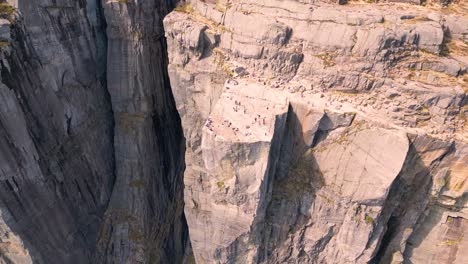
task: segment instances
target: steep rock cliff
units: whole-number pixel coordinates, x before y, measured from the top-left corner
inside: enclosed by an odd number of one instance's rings
[[[116,0],[0,0],[0,263],[228,263],[467,263],[468,216],[466,209],[468,146],[466,123],[468,28],[466,3],[454,1],[425,1],[426,6],[415,0],[369,2],[318,0],[192,0],[188,1]]]
[[[1,125],[1,207],[3,226],[7,228],[6,240],[2,239],[3,248],[2,261],[16,263],[15,257],[10,258],[10,253],[21,252],[37,263],[87,262],[91,257],[102,217],[112,191],[114,164],[112,137],[113,133],[112,111],[100,66],[98,20],[95,6],[87,6],[84,1],[63,1],[59,4],[42,1],[27,2],[19,1],[17,6],[22,15],[10,14],[11,28],[11,39],[2,46]],[[10,244],[10,236],[18,235],[22,242]]]
[[[178,115],[173,101],[167,73],[167,56],[161,18],[175,5],[171,0],[156,4],[151,1],[134,1],[54,0],[0,2],[1,19],[0,156],[0,263],[140,263],[182,261],[188,232],[183,218],[182,183],[184,143]]]
[[[181,5],[164,19],[170,59],[169,71],[172,87],[187,141],[185,183],[185,210],[196,263],[466,263],[466,238],[468,216],[466,210],[467,176],[466,89],[467,50],[466,39],[468,29],[464,4],[454,4],[448,10],[433,6],[422,7],[404,4],[374,4],[351,2],[345,5],[331,5],[322,1],[205,1],[191,0]]]
[[[122,1],[103,1],[104,12],[107,23],[108,54],[107,66],[107,85],[111,98],[115,121],[114,140],[116,167],[116,180],[109,206],[106,212],[103,230],[99,242],[100,249],[98,263],[181,263],[188,238],[183,215],[183,188],[182,181],[184,165],[184,143],[182,131],[169,84],[167,69],[167,56],[162,19],[170,7],[163,5],[172,1],[138,1],[122,3]]]

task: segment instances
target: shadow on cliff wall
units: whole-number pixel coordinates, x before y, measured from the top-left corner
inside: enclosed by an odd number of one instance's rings
[[[1,167],[9,172],[1,182],[0,199],[11,216],[7,223],[11,230],[20,237],[35,263],[87,263],[91,257],[98,228],[112,188],[112,126],[110,110],[110,100],[106,100],[102,87],[96,82],[91,87],[78,85],[63,86],[60,94],[42,82],[44,78],[60,79],[60,76],[49,76],[45,65],[41,64],[26,31],[26,27],[21,19],[11,26],[12,37],[11,50],[2,60],[1,80],[16,98],[3,98],[16,107],[16,111],[1,113],[0,127],[2,138],[7,144],[0,144],[1,150],[10,159]],[[78,95],[85,97],[89,91],[93,93],[93,100],[84,102],[82,112],[86,112],[88,105],[98,102],[99,108],[81,124],[63,129],[63,101],[74,100],[78,104],[81,100],[67,98],[66,90],[71,88]],[[95,76],[95,67],[82,70]],[[19,6],[25,8],[25,2],[20,1]]]
[[[424,136],[411,136],[409,150],[402,169],[397,178],[392,185],[382,213],[382,225],[385,225],[384,233],[371,263],[390,263],[395,252],[401,252],[403,257],[408,263],[412,263],[410,259],[413,249],[419,247],[429,234],[438,224],[442,216],[432,213],[432,207],[434,206],[431,191],[433,184],[433,176],[436,175],[439,168],[440,161],[454,151],[451,144],[443,142]],[[438,156],[430,155],[435,151],[442,150]],[[405,241],[406,246],[404,252],[402,252],[402,241]],[[406,237],[408,230],[412,230],[411,236]],[[430,165],[425,164],[427,161],[430,160]]]
[[[272,196],[268,206],[264,226],[264,239],[261,243],[259,261],[264,261],[269,259],[271,255],[277,257],[282,255],[289,256],[290,253],[282,254],[276,250],[295,247],[289,235],[304,230],[310,219],[309,211],[316,201],[316,192],[324,186],[323,175],[311,150],[315,146],[327,137],[330,131],[323,131],[319,130],[315,133],[313,143],[310,147],[304,140],[303,131],[300,118],[290,109],[287,122],[287,127],[281,146],[280,159],[272,188]],[[383,205],[382,212],[370,236],[368,246],[372,245],[372,241],[380,241],[373,251],[375,256],[370,263],[388,263],[389,259],[394,252],[401,250],[401,243],[407,230],[423,223],[424,228],[418,228],[415,232],[417,239],[410,239],[411,243],[418,243],[409,247],[405,256],[411,255],[411,248],[418,246],[435,226],[438,221],[426,221],[424,214],[431,199],[432,178],[439,163],[450,151],[450,144],[445,143],[425,137],[417,137],[410,140],[410,147],[402,168],[397,178],[392,184],[389,193]],[[306,261],[313,261],[319,252],[304,252],[298,247],[299,252],[297,258]],[[328,240],[334,235],[329,233],[323,240],[319,240],[316,249],[320,251],[324,249]],[[433,155],[434,151],[442,150],[437,157]],[[433,159],[428,167],[425,163],[429,158]],[[326,123],[326,115],[321,121]],[[288,261],[288,259],[279,259],[279,261]]]
[[[49,64],[41,62],[33,47],[36,42],[30,40],[25,26],[20,24],[12,26],[14,42],[11,47],[12,51],[5,60],[9,65],[2,64],[2,81],[14,94],[26,122],[23,128],[31,139],[32,145],[27,149],[21,149],[22,142],[14,142],[9,135],[19,132],[11,129],[0,120],[0,151],[10,158],[7,165],[1,164],[2,168],[7,168],[7,172],[0,181],[0,200],[2,207],[7,209],[12,218],[6,219],[9,228],[22,239],[25,247],[30,253],[34,263],[91,263],[95,251],[97,236],[104,212],[107,206],[115,177],[114,164],[112,109],[109,99],[100,85],[92,86],[84,85],[78,80],[70,86],[64,85],[65,76],[51,76],[55,71],[48,69]],[[164,139],[181,136],[180,119],[168,120],[169,116],[163,114],[173,110],[171,117],[178,116],[170,90],[165,95],[172,104],[171,109],[153,117],[158,124],[157,138],[162,156],[172,153],[168,149],[173,141]],[[62,124],[63,112],[54,110],[66,108],[61,104],[78,104],[82,100],[95,107],[94,115],[78,126],[70,127],[70,120],[65,131]],[[42,13],[38,14],[36,4],[49,1],[17,1],[23,16],[28,16],[28,22],[35,26],[48,27],[47,19],[53,19]],[[163,161],[160,170],[167,174],[170,169],[183,171],[183,153],[178,152]],[[182,182],[181,177],[165,179],[164,185],[158,187],[170,187],[171,198],[180,204],[182,188],[171,188],[178,182]],[[173,232],[184,234],[163,250],[174,252],[174,248],[188,239],[185,219],[182,214],[183,230]],[[92,75],[78,78],[96,77],[96,72],[107,73],[89,61],[72,65],[75,67],[89,66],[89,69],[74,69],[78,71],[92,72]],[[41,82],[46,76],[53,80],[62,78],[61,94]],[[58,25],[54,25],[53,31],[62,38],[64,48],[70,48],[69,43],[73,39],[66,38],[65,30]],[[167,14],[178,1],[166,0],[167,5],[160,13]],[[84,93],[93,93],[92,100],[88,101],[78,97],[80,90]],[[164,126],[178,123],[178,134]],[[162,59],[167,74],[167,52],[163,51],[166,57]],[[28,156],[37,151],[38,156],[31,160]],[[76,29],[77,25],[70,22],[68,29]],[[16,127],[22,126],[21,119],[19,114]],[[87,1],[78,1],[81,10]],[[54,22],[60,24],[60,20],[69,18],[65,15]],[[67,54],[75,60],[80,54]],[[157,201],[158,197],[150,195],[149,199]],[[73,90],[71,94],[62,94],[68,89]],[[66,11],[71,13],[74,9],[67,7]],[[159,81],[170,83],[167,79]],[[175,165],[174,160],[182,162]],[[162,45],[166,49],[164,39]],[[14,173],[10,173],[9,166]],[[6,112],[1,114],[12,115]]]
[[[428,175],[431,181],[429,188],[428,194],[425,198],[426,206],[425,211],[421,213],[407,242],[407,245],[403,254],[408,263],[416,263],[423,260],[424,257],[430,253],[431,257],[425,260],[432,260],[439,263],[453,263],[460,261],[456,255],[460,256],[461,242],[463,238],[463,234],[468,222],[465,218],[461,217],[458,212],[462,211],[466,203],[468,196],[466,192],[455,200],[453,206],[442,201],[449,201],[449,197],[444,197],[445,191],[449,192],[455,186],[450,187],[452,168],[450,164],[455,163],[457,159],[465,157],[463,154],[466,146],[463,144],[450,144],[433,140],[432,144],[447,149],[443,154],[435,159],[428,168],[429,170]],[[437,186],[440,182],[444,182],[442,187],[439,191],[430,193],[433,186]],[[421,184],[417,181],[410,191],[416,191]],[[412,262],[410,258],[417,255],[417,261]],[[409,200],[409,204],[417,204],[417,201]],[[439,178],[434,178],[435,174]],[[437,181],[433,184],[433,180]],[[441,174],[444,175],[441,179]]]
[[[277,164],[271,189],[271,197],[266,209],[266,215],[263,225],[261,226],[263,235],[262,241],[259,241],[259,262],[267,261],[276,248],[284,248],[285,244],[290,243],[289,235],[298,231],[304,228],[310,218],[309,211],[315,200],[316,190],[320,189],[324,184],[323,176],[311,151],[312,146],[307,143],[304,138],[302,123],[293,106],[290,105],[287,118],[286,126],[282,140],[280,143],[279,159]],[[317,136],[322,133],[316,133],[315,136]]]

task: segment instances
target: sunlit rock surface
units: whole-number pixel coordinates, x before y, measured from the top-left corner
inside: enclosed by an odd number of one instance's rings
[[[467,195],[468,131],[466,123],[468,42],[467,4],[463,1],[429,0],[348,1],[344,0],[157,0],[0,0],[0,263],[82,263],[467,263]]]
[[[401,4],[372,4],[355,2],[339,5],[308,1],[192,1],[181,5],[164,19],[168,43],[170,80],[186,137],[185,209],[193,252],[197,263],[430,263],[466,263],[466,213],[467,169],[466,91],[467,47],[465,41],[468,25],[459,24],[466,20],[464,4],[452,4],[449,9]]]

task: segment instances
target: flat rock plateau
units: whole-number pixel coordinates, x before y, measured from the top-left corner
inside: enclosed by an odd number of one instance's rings
[[[347,264],[468,264],[468,3],[464,0],[128,0],[0,0],[0,264],[98,264],[115,263],[254,264],[304,263]]]

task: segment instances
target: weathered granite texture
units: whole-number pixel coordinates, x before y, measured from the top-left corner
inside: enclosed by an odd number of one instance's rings
[[[0,263],[386,263],[467,263],[468,237],[467,187],[468,139],[466,126],[468,35],[467,3],[447,1],[415,1],[411,0],[367,1],[315,0],[189,0],[176,5],[176,0],[0,0]]]
[[[0,156],[0,204],[2,228],[0,232],[8,239],[1,239],[2,246],[1,263],[28,263],[31,259],[35,263],[85,263],[91,260],[97,235],[112,189],[114,178],[114,160],[112,139],[113,131],[112,110],[100,67],[98,20],[95,6],[88,5],[83,1],[63,1],[59,4],[48,1],[17,1],[21,16],[11,15],[11,41],[4,43],[1,53]],[[20,253],[20,259],[14,256],[16,251]]]
[[[167,70],[167,55],[161,18],[175,5],[173,1],[160,2],[148,1],[42,0],[33,1],[19,0],[0,3],[0,60],[1,70],[0,99],[0,263],[181,263],[187,242],[187,230],[183,214],[182,184],[184,143],[182,131],[169,84]]]
[[[170,79],[187,141],[185,181],[185,210],[196,263],[466,263],[468,244],[466,240],[468,215],[466,210],[468,147],[466,124],[467,23],[464,3],[452,5],[449,10],[434,6],[421,7],[404,4],[373,4],[352,1],[345,5],[332,5],[319,1],[254,1],[249,0],[229,1],[191,0],[181,5],[164,19],[168,42]]]
[[[125,4],[120,1],[102,1],[107,25],[108,52],[107,57],[107,88],[111,98],[115,121],[114,142],[116,166],[115,170],[116,178],[111,199],[104,218],[104,223],[98,243],[99,250],[97,263],[181,263],[188,238],[183,213],[183,195],[184,143],[181,125],[170,88],[167,71],[167,55],[162,20],[170,7],[164,5],[171,1],[129,1]]]

